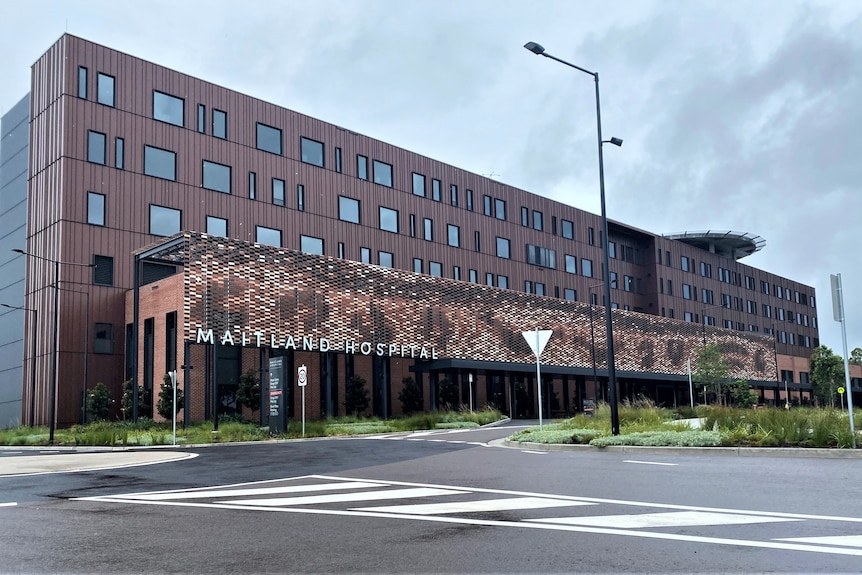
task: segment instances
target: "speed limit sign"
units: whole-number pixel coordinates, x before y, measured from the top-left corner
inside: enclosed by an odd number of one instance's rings
[[[298,386],[303,387],[307,385],[307,368],[304,364],[298,367]]]

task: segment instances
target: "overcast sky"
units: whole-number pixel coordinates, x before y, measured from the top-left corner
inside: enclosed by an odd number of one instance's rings
[[[30,66],[64,31],[501,181],[597,213],[599,206],[593,78],[524,50],[523,43],[535,40],[554,55],[600,74],[604,138],[622,137],[624,147],[605,146],[605,174],[608,217],[656,233],[717,229],[748,232],[766,239],[766,248],[743,262],[816,287],[821,342],[842,354],[841,325],[832,319],[829,274],[843,274],[849,349],[862,345],[862,1],[725,1],[444,0],[116,1],[4,0],[0,17],[0,110],[7,111],[30,89]]]

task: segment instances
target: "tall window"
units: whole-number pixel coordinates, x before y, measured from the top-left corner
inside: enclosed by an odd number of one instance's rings
[[[441,202],[441,181],[436,179],[432,179],[432,197],[433,201]]]
[[[115,77],[106,74],[99,73],[97,79],[97,99],[98,103],[108,106],[113,107],[115,106]]]
[[[357,155],[357,178],[368,181],[368,160],[367,156]]]
[[[567,273],[576,274],[577,272],[577,257],[572,255],[566,254],[565,257],[565,270]]]
[[[256,173],[249,171],[248,187],[249,199],[255,200],[256,198],[257,187],[256,182]]]
[[[433,241],[433,220],[429,218],[423,218],[423,236],[426,241]]]
[[[506,202],[501,199],[495,199],[495,203],[494,214],[495,218],[501,220],[506,220]]]
[[[226,165],[204,160],[202,169],[203,173],[203,188],[229,194],[231,193],[231,167]]]
[[[206,232],[211,235],[221,237],[228,237],[228,221],[229,220],[212,216],[206,216]]]
[[[301,137],[301,161],[310,164],[321,167],[324,167],[324,143],[310,139],[309,138]]]
[[[105,195],[93,192],[88,192],[88,224],[103,226],[105,225]]]
[[[561,229],[563,237],[569,239],[574,239],[574,223],[568,220],[563,219],[561,222]]]
[[[466,209],[471,212],[474,211],[474,195],[472,190],[468,189],[466,191],[466,202],[467,204]]]
[[[227,139],[227,113],[221,110],[213,109],[212,112],[213,136],[222,139]]]
[[[483,212],[485,216],[493,216],[493,199],[487,195],[483,195]]]
[[[124,138],[115,138],[115,167],[120,170],[124,169]]]
[[[496,253],[497,257],[506,259],[510,259],[510,240],[502,237],[496,237]]]
[[[543,218],[543,212],[533,210],[533,228],[540,231],[544,229]]]
[[[305,201],[304,184],[297,184],[297,211],[305,211]]]
[[[413,258],[413,269],[414,273],[423,273],[423,260],[420,258]]]
[[[686,256],[680,256],[681,265],[681,269],[684,271],[691,271],[690,266],[690,260],[691,259]]]
[[[184,100],[180,98],[164,93],[157,91],[153,91],[153,118],[157,120],[180,126],[184,126]]]
[[[78,67],[78,97],[83,99],[87,99],[88,95],[88,69],[85,67]]]
[[[455,247],[460,247],[461,242],[460,239],[460,227],[452,224],[447,224],[447,231],[448,245]]]
[[[591,259],[581,258],[581,274],[585,277],[593,277],[593,263]]]
[[[440,262],[430,261],[429,264],[429,274],[435,277],[442,277],[442,265]]]
[[[384,251],[378,251],[378,259],[379,265],[389,268],[394,268],[394,257],[392,253]]]
[[[181,211],[166,207],[150,204],[150,222],[149,233],[153,235],[164,236],[168,236],[181,231]]]
[[[301,251],[317,255],[324,255],[324,243],[323,239],[309,236],[301,235],[300,240],[300,247]]]
[[[342,148],[336,146],[335,151],[335,169],[337,173],[342,173],[343,169],[342,160]]]
[[[450,187],[450,204],[455,207],[459,206],[458,189],[457,185],[453,184]]]
[[[379,229],[395,233],[398,233],[399,229],[398,224],[398,211],[381,206],[379,208]]]
[[[360,261],[367,264],[371,263],[371,252],[369,248],[365,247],[360,247]]]
[[[529,210],[526,206],[522,206],[520,211],[521,217],[521,224],[524,228],[529,226]]]
[[[393,187],[393,169],[392,165],[378,160],[373,160],[373,175],[375,183],[389,187]]]
[[[280,155],[283,153],[282,134],[282,130],[258,122],[256,125],[256,145],[257,149]]]
[[[144,173],[151,176],[169,180],[176,181],[176,153],[171,151],[149,146],[145,146],[144,152]]]
[[[88,162],[105,165],[106,163],[106,135],[102,133],[93,131],[88,131],[88,137],[87,158]]]
[[[412,177],[412,191],[413,195],[424,197],[426,196],[426,180],[424,175],[413,172]]]
[[[93,353],[98,354],[113,354],[113,324],[107,323],[95,323],[94,330]]]
[[[256,242],[262,244],[269,245],[277,247],[281,247],[282,244],[281,239],[281,231],[279,230],[261,226],[256,226]]]
[[[197,129],[199,133],[206,133],[206,108],[204,104],[198,104],[197,109]]]
[[[461,267],[459,266],[453,266],[453,279],[460,281],[461,279]]]
[[[92,282],[94,285],[113,286],[114,282],[114,262],[112,257],[99,255],[93,255],[93,275]]]
[[[285,181],[277,178],[272,178],[272,203],[279,206],[285,206]]]

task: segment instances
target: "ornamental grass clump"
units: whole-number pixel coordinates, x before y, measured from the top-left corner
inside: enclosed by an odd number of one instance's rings
[[[642,432],[613,436],[605,436],[593,439],[589,444],[596,447],[619,446],[655,446],[678,447],[716,447],[721,445],[721,434],[716,431],[688,430],[690,431],[668,431]]]

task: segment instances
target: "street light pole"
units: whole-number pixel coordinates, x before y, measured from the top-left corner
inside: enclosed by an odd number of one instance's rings
[[[603,237],[602,241],[604,273],[609,275],[609,256],[608,249],[609,239],[605,195],[603,160],[603,145],[601,119],[599,81],[599,74],[588,70],[546,53],[542,46],[534,42],[529,42],[523,46],[535,54],[549,58],[593,77],[595,85],[598,153],[600,188],[601,217]],[[617,400],[617,390],[612,321],[610,282],[604,281],[608,360],[608,375],[611,416],[612,435],[619,435],[619,418]],[[617,146],[622,146],[622,140],[614,137],[607,141]]]
[[[37,333],[35,327],[38,323],[38,313],[36,309],[27,308],[22,306],[12,306],[2,302],[1,306],[9,308],[33,313],[33,328],[32,332],[31,371],[31,388],[30,395],[29,424],[32,428],[35,420],[35,399],[36,377],[36,361],[37,339]]]

